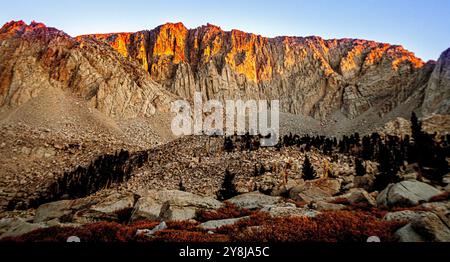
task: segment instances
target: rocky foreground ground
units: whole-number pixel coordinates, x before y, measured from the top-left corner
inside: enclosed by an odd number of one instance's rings
[[[129,180],[101,189],[85,197],[47,202],[32,208],[1,212],[0,229],[2,241],[65,241],[70,235],[77,235],[84,241],[255,241],[365,241],[371,236],[378,236],[383,241],[450,241],[450,177],[445,175],[441,183],[432,182],[424,178],[410,165],[400,171],[401,181],[388,185],[384,190],[374,191],[373,185],[377,172],[377,164],[366,160],[366,175],[355,176],[353,157],[341,154],[330,157],[314,149],[307,152],[298,147],[266,148],[250,151],[223,152],[223,137],[194,137],[181,138],[149,151],[146,159],[142,166],[134,170]],[[235,196],[225,201],[219,201],[216,194],[227,172],[234,174]],[[301,166],[307,154],[318,174],[318,179],[304,181],[301,174]]]

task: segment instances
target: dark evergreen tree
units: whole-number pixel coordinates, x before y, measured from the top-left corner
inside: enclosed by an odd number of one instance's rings
[[[356,176],[364,176],[366,173],[366,169],[361,160],[362,159],[356,158],[355,161],[355,170]]]
[[[183,180],[181,179],[180,179],[179,184],[178,188],[179,186],[179,191],[186,191],[186,189],[183,183]]]
[[[302,176],[304,180],[312,180],[317,178],[316,173],[316,172],[310,161],[308,156],[306,156],[304,161],[302,169],[303,175],[304,176]]]
[[[237,191],[235,187],[234,182],[235,175],[231,173],[230,173],[228,169],[226,169],[222,185],[220,189],[217,193],[217,198],[222,201],[225,200],[229,199],[237,195]]]
[[[234,150],[234,146],[232,138],[228,136],[225,136],[224,145],[224,150],[227,152],[232,152]]]

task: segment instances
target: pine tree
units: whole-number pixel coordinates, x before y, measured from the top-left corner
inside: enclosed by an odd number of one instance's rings
[[[224,142],[224,150],[227,152],[232,152],[234,149],[234,145],[232,140],[231,137],[227,136],[226,135]]]
[[[362,159],[356,158],[355,161],[355,170],[356,176],[364,176],[366,173],[366,169],[361,160]]]
[[[179,184],[179,191],[186,191],[186,189],[183,183],[183,181],[184,180],[180,179]]]
[[[222,201],[225,200],[229,199],[237,195],[237,191],[233,182],[235,177],[235,175],[231,173],[230,173],[228,169],[226,169],[222,185],[220,189],[217,193],[217,198]]]
[[[316,173],[316,172],[309,159],[308,156],[306,156],[304,161],[302,169],[303,175],[303,179],[306,180],[312,180],[317,178]]]

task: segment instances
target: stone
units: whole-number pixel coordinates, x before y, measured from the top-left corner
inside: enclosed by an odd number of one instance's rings
[[[211,220],[203,223],[198,226],[206,230],[214,230],[224,226],[232,225],[240,221],[245,219],[249,219],[249,217],[242,217],[238,218],[234,218],[217,220]]]
[[[137,236],[139,235],[152,236],[157,232],[162,230],[167,229],[167,225],[165,221],[162,221],[161,223],[156,226],[152,229],[139,229],[137,230],[135,235]]]
[[[133,221],[141,219],[147,219],[154,220],[163,218],[169,220],[177,220],[194,218],[197,211],[202,209],[209,210],[214,210],[220,208],[223,204],[219,201],[212,198],[199,196],[188,192],[173,190],[160,190],[162,191],[150,190],[138,200],[133,210],[131,220]]]
[[[402,211],[390,212],[386,214],[383,218],[384,220],[389,221],[404,221],[409,223],[416,219],[420,217],[425,211],[418,211],[420,212],[409,210],[404,210]]]
[[[367,191],[371,191],[372,188],[374,183],[375,178],[374,175],[370,174],[367,174],[363,176],[355,176],[353,183],[355,188],[361,188]]]
[[[133,194],[129,193],[125,194],[117,193],[113,193],[102,200],[96,204],[92,205],[90,208],[91,210],[106,213],[114,213],[114,212],[128,208],[132,208],[134,206],[135,200],[135,199],[139,197]]]
[[[74,210],[73,206],[74,200],[63,200],[44,204],[38,207],[36,211],[35,217],[33,223],[39,223],[49,221],[55,219],[66,221],[71,221]]]
[[[239,208],[254,209],[258,209],[262,208],[267,205],[272,205],[283,202],[281,197],[280,197],[264,195],[264,194],[257,192],[250,192],[252,193],[248,193],[239,195],[227,200],[227,202],[231,203],[235,205]]]
[[[315,210],[322,211],[335,211],[344,209],[347,206],[340,204],[336,204],[323,201],[319,201],[315,202],[311,202],[308,206],[313,209]],[[314,206],[314,208],[311,207]]]
[[[399,240],[399,242],[425,242],[425,239],[417,233],[415,231],[412,227],[411,224],[408,224],[403,227],[399,229],[395,232],[395,236],[397,236]]]
[[[377,200],[378,205],[383,206],[415,206],[421,203],[429,200],[429,199],[442,193],[441,191],[425,183],[414,180],[407,180],[395,184],[391,184],[378,195]]]
[[[312,209],[306,208],[300,208],[289,206],[268,206],[260,210],[263,212],[267,212],[270,216],[275,217],[314,217],[320,213],[320,212],[317,211]]]
[[[404,219],[404,221],[410,220],[410,223],[405,226],[397,231],[395,235],[399,236],[401,242],[450,242],[450,217],[448,213],[443,213],[434,211],[432,212],[426,211],[422,212],[408,213],[404,212],[401,214],[393,214],[390,216],[394,219]]]
[[[442,177],[442,182],[445,184],[450,184],[450,173],[445,175]]]
[[[321,189],[316,187],[312,187],[306,188],[303,186],[299,186],[292,188],[289,193],[289,197],[294,200],[297,201],[311,202],[312,201],[320,201],[325,200],[331,197],[331,195],[325,191]]]
[[[344,195],[338,197],[341,198],[345,198],[351,206],[352,205],[357,205],[359,204],[371,206],[376,206],[377,204],[376,200],[366,191],[362,189],[354,189],[354,190]]]
[[[4,219],[0,219],[0,239],[7,237],[14,237],[22,235],[41,228],[45,228],[46,226],[42,224],[32,223],[30,223],[20,218],[2,218]]]
[[[419,234],[429,241],[438,242],[450,242],[450,217],[448,213],[444,214],[437,212],[427,212],[422,214],[416,219],[415,219],[410,223],[415,232]]]

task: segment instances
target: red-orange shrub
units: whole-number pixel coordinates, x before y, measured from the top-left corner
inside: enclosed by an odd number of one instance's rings
[[[238,208],[238,207],[231,203],[227,202],[226,201],[224,206],[217,210],[213,211],[200,210],[197,214],[196,219],[201,222],[203,222],[211,220],[216,220],[241,217],[246,216],[247,216],[253,213],[253,212],[247,209]]]
[[[438,202],[443,201],[450,200],[450,192],[445,192],[443,193],[438,195],[431,198],[430,198],[429,202]]]

